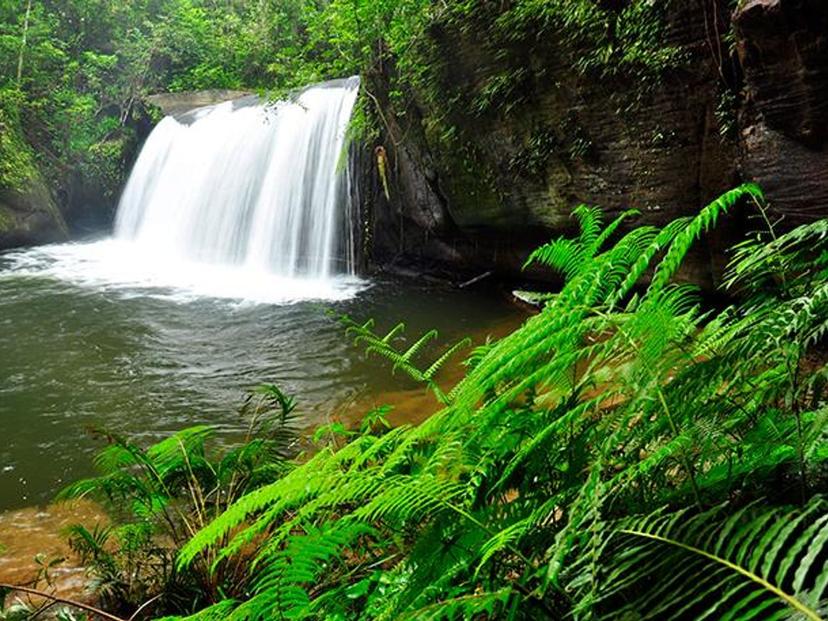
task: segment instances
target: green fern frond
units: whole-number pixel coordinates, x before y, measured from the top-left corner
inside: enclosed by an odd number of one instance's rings
[[[623,222],[629,218],[642,215],[640,211],[635,209],[631,209],[623,212],[601,231],[599,235],[595,238],[594,242],[587,247],[589,256],[594,256],[596,252],[602,248],[616,232]]]
[[[629,212],[603,227],[599,211],[582,208],[576,214],[582,231],[574,240],[554,240],[531,257],[564,274],[565,285],[516,331],[471,352],[465,377],[442,399],[443,405],[420,425],[354,435],[340,449],[324,448],[274,482],[238,500],[183,548],[178,565],[209,560],[214,567],[255,550],[247,601],[235,609],[236,618],[327,618],[343,620],[493,616],[519,619],[536,617],[690,619],[778,618],[823,612],[827,585],[828,519],[821,499],[795,510],[747,502],[765,494],[806,496],[824,480],[827,379],[817,351],[828,329],[828,272],[816,226],[793,236],[754,267],[745,262],[757,249],[739,251],[739,283],[751,296],[723,310],[703,311],[696,289],[671,282],[690,245],[740,200],[762,196],[749,184],[723,196],[697,215],[659,228],[646,226],[619,233]],[[453,345],[429,365],[418,365],[436,335],[429,331],[409,346],[400,346],[401,326],[381,335],[373,326],[345,319],[349,334],[367,349],[440,394],[434,379],[445,362],[467,343]],[[741,508],[701,509],[728,498],[740,498]],[[369,535],[341,538],[350,527],[372,529]],[[657,263],[650,287],[638,287]],[[770,282],[765,292],[749,283]]]
[[[311,598],[307,590],[318,581],[328,562],[342,554],[343,549],[359,538],[373,533],[373,528],[353,521],[328,522],[319,527],[307,526],[304,533],[292,536],[286,546],[275,554],[268,556],[258,567],[258,574],[253,585],[256,595],[235,609],[229,618],[233,620],[284,619],[303,619],[311,615]]]
[[[404,351],[398,349],[391,343],[403,330],[403,324],[399,324],[382,338],[373,332],[373,322],[368,322],[362,325],[357,324],[346,315],[339,319],[347,326],[348,333],[355,336],[355,342],[364,346],[367,353],[374,353],[392,363],[392,371],[401,370],[407,374],[410,378],[417,382],[426,384],[434,393],[440,402],[447,403],[448,399],[447,395],[435,381],[435,377],[452,356],[470,344],[470,339],[464,339],[450,347],[427,367],[423,369],[415,364],[414,360],[430,342],[437,338],[438,334],[436,330],[429,330]]]
[[[225,599],[194,614],[183,617],[171,616],[159,618],[157,621],[225,621],[231,617],[234,610],[239,604],[233,600]]]
[[[665,286],[674,275],[691,246],[700,235],[714,227],[719,217],[726,213],[746,198],[757,201],[764,201],[764,196],[761,190],[756,184],[747,183],[727,192],[702,209],[673,240],[664,257],[658,265],[650,287],[656,289]]]
[[[760,510],[750,506],[726,517],[722,506],[688,520],[683,513],[651,516],[629,521],[620,527],[614,564],[619,569],[612,573],[612,581],[623,585],[623,597],[633,599],[624,609],[653,616],[687,615],[695,609],[694,618],[721,618],[735,610],[763,610],[763,618],[776,618],[787,610],[814,621],[822,619],[820,611],[825,594],[824,565],[824,556],[828,550],[828,512],[825,500],[815,499],[803,510]],[[641,592],[645,598],[672,576],[655,569],[666,564],[686,569],[687,579],[681,589],[657,591],[664,597],[655,607],[641,608]],[[648,585],[644,591],[637,590],[644,584]]]
[[[825,266],[824,250],[828,241],[828,220],[820,219],[808,224],[803,225],[775,238],[768,240],[760,236],[737,245],[734,250],[734,255],[726,272],[724,282],[727,289],[743,287],[754,290],[765,287],[777,280],[780,274],[795,275],[799,268],[803,268],[812,272]]]
[[[430,330],[424,334],[402,354],[401,359],[407,362],[409,362],[420,353],[427,343],[437,338],[438,334],[437,330]]]
[[[424,380],[433,380],[438,373],[455,354],[464,349],[470,346],[472,342],[470,338],[466,338],[451,346],[442,353],[423,373]]]
[[[594,246],[596,242],[599,238],[603,227],[603,211],[598,207],[581,204],[573,210],[572,215],[578,222],[580,230],[578,240],[583,247],[588,248]]]
[[[312,491],[307,488],[308,483],[314,478],[314,468],[316,473],[328,472],[337,466],[331,458],[333,454],[329,449],[323,449],[309,460],[303,468],[293,470],[280,480],[253,491],[243,497],[229,507],[216,519],[190,539],[179,552],[179,567],[184,568],[196,558],[204,549],[216,544],[251,516],[281,501],[285,503],[296,502]]]
[[[537,249],[531,253],[523,265],[524,269],[537,262],[560,272],[564,277],[569,278],[573,277],[581,267],[582,263],[581,249],[577,242],[567,239],[557,239]]]
[[[406,613],[400,616],[401,620],[433,621],[452,620],[460,618],[471,619],[484,615],[488,618],[496,618],[499,613],[508,607],[509,600],[514,596],[514,592],[508,588],[504,588],[497,591],[469,594],[441,601]]]

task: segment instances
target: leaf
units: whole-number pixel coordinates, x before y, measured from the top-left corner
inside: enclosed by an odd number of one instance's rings
[[[770,609],[783,605],[813,621],[821,620],[820,612],[808,605],[809,589],[814,586],[813,571],[818,558],[828,552],[828,515],[825,501],[817,497],[804,511],[790,509],[782,513],[774,509],[754,510],[749,507],[735,513],[724,521],[720,516],[725,507],[720,507],[704,514],[700,520],[673,520],[669,515],[653,520],[646,518],[631,521],[616,531],[622,536],[624,559],[637,559],[626,571],[634,581],[650,581],[651,588],[665,577],[652,574],[651,568],[655,560],[661,564],[666,557],[679,568],[691,560],[702,563],[684,588],[663,593],[673,611],[693,597],[697,603],[719,600],[716,609],[719,616],[748,604],[752,610],[758,607]],[[792,545],[768,547],[767,531],[779,533],[783,525],[790,525],[792,519],[797,518],[809,521],[809,526],[797,534]],[[724,578],[713,585],[698,580],[703,574],[725,570]],[[723,591],[733,596],[724,600],[717,596]],[[706,526],[712,519],[717,525],[711,530]],[[789,576],[788,568],[796,568],[795,576]],[[765,557],[760,570],[758,557]],[[656,548],[641,542],[655,543]],[[778,543],[785,538],[774,537]],[[825,571],[824,566],[817,576]]]

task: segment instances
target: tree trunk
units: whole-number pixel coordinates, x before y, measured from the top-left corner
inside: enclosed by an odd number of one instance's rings
[[[18,91],[20,89],[22,80],[24,58],[24,54],[27,42],[27,35],[29,26],[32,4],[32,0],[28,0],[24,21],[20,49],[18,58],[17,77],[16,75]]]

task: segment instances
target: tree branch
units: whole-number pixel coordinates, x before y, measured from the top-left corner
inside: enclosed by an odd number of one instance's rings
[[[94,614],[110,621],[127,621],[125,620],[87,604],[64,598],[42,591],[36,589],[4,583],[0,583],[0,588],[12,591],[17,591],[49,599],[57,603],[62,603]]]

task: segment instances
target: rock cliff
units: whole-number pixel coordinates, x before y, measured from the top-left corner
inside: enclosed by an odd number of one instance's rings
[[[767,190],[774,213],[789,225],[804,219],[828,216],[828,56],[828,6],[821,0],[750,0],[732,14],[727,1],[668,2],[660,33],[663,48],[675,50],[678,61],[655,76],[632,69],[611,74],[578,69],[589,50],[562,44],[560,37],[546,31],[534,39],[531,31],[508,46],[485,38],[492,22],[461,27],[451,23],[432,27],[428,42],[436,58],[445,59],[431,77],[431,88],[442,93],[445,107],[414,84],[401,112],[394,102],[397,75],[391,61],[381,64],[368,77],[366,90],[385,112],[382,134],[371,148],[383,147],[389,161],[390,200],[385,197],[375,167],[366,178],[364,223],[374,264],[387,267],[476,272],[493,266],[505,276],[515,276],[525,255],[540,242],[571,227],[570,212],[580,202],[599,205],[611,215],[633,206],[643,212],[640,221],[663,223],[678,216],[695,213],[710,200],[742,180],[756,180]],[[744,230],[756,225],[736,214],[699,247],[687,278],[705,285],[712,284],[726,260],[722,250]],[[502,97],[493,113],[483,104],[498,96]]]
[[[740,111],[739,162],[743,175],[760,183],[768,193],[777,214],[792,224],[828,216],[828,5],[822,0],[749,0],[734,15],[739,60],[745,76],[745,101]]]
[[[0,250],[15,247],[60,241],[110,230],[121,191],[143,143],[151,131],[155,120],[166,114],[180,115],[200,107],[247,96],[248,92],[219,90],[151,95],[135,105],[123,128],[107,141],[94,145],[95,153],[82,165],[57,172],[56,178],[47,178],[38,168],[33,179],[20,192],[0,191]]]

